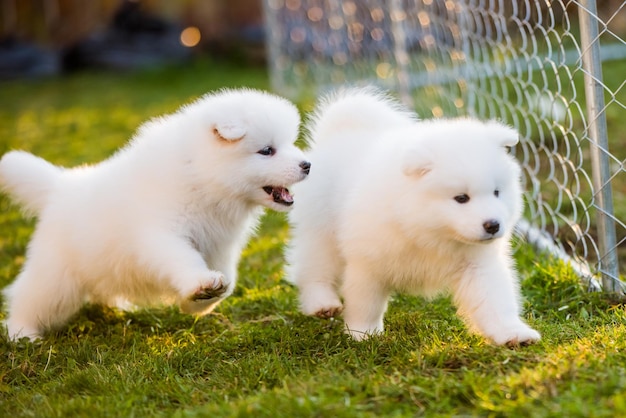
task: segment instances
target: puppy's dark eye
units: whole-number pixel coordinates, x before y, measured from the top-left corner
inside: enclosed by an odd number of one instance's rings
[[[494,195],[495,197],[499,197],[499,193],[500,194],[499,190],[496,189],[494,192]]]
[[[467,203],[470,199],[470,197],[466,194],[461,194],[456,196],[455,195],[454,200],[457,202],[461,204]]]
[[[266,146],[257,152],[258,154],[270,156],[275,154],[276,150],[272,147],[270,146]]]

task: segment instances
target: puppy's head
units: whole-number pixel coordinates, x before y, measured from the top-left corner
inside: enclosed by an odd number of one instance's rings
[[[289,191],[289,186],[304,179],[309,174],[310,166],[303,153],[294,143],[297,138],[300,121],[299,113],[293,104],[282,98],[258,91],[245,89],[243,90],[227,90],[215,95],[204,97],[205,109],[201,113],[204,136],[197,145],[192,157],[196,163],[196,168],[208,185],[221,190],[224,198],[231,197],[241,199],[252,205],[260,205],[281,211],[288,210],[295,201]]]
[[[414,210],[420,211],[420,226],[436,233],[443,237],[466,243],[487,243],[510,234],[521,213],[522,205],[519,164],[507,152],[507,148],[518,143],[518,134],[513,129],[495,122],[484,122],[468,119],[426,122],[417,125],[413,132],[419,138],[406,155],[404,173],[418,191],[419,202],[415,202]]]

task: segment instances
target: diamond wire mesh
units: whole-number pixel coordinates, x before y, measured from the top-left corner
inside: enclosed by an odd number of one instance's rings
[[[626,40],[626,22],[620,22],[626,11],[625,3],[610,1],[603,4],[600,17],[587,1],[407,0],[265,0],[270,71],[274,88],[287,96],[301,99],[342,84],[376,84],[394,91],[423,118],[466,115],[499,119],[516,127],[523,138],[514,151],[523,166],[525,187],[526,213],[519,229],[530,241],[573,263],[582,275],[601,274],[605,284],[619,281],[619,270],[626,271],[626,133],[619,127],[626,115]],[[582,56],[600,45],[599,53],[605,73],[591,73],[583,63]],[[587,43],[581,41],[581,32],[591,23],[598,24],[598,34]],[[593,132],[605,119],[609,128],[601,142]],[[589,95],[584,88],[594,82],[604,104]],[[592,167],[593,156],[600,156],[601,167]],[[614,240],[606,238],[613,230]],[[596,178],[603,169],[605,176]]]

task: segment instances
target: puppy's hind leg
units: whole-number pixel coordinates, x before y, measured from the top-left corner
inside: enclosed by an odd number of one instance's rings
[[[312,234],[305,236],[299,235],[296,231],[288,249],[287,258],[288,263],[287,270],[288,280],[296,284],[299,289],[301,310],[304,314],[327,318],[336,317],[341,313],[343,308],[337,292],[337,283],[341,269],[341,262],[338,250],[331,238],[326,237],[324,233]]]
[[[28,261],[24,269],[12,284],[4,290],[8,311],[8,317],[5,322],[10,340],[14,340],[24,337],[34,340],[42,336],[45,330],[64,325],[69,318],[77,312],[83,303],[84,299],[74,279],[69,277],[61,266],[41,265]]]

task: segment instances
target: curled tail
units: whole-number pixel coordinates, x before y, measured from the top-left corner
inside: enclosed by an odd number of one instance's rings
[[[373,87],[353,88],[343,89],[326,96],[319,102],[306,125],[308,133],[308,141],[310,145],[321,142],[331,133],[339,133],[343,130],[349,131],[362,130],[369,132],[379,130],[392,128],[417,121],[417,116],[392,97],[384,92]]]
[[[23,208],[28,214],[33,215],[39,214],[45,205],[51,191],[54,187],[63,170],[63,169],[29,153],[22,151],[12,151],[5,154],[0,160],[0,189],[13,197]]]

